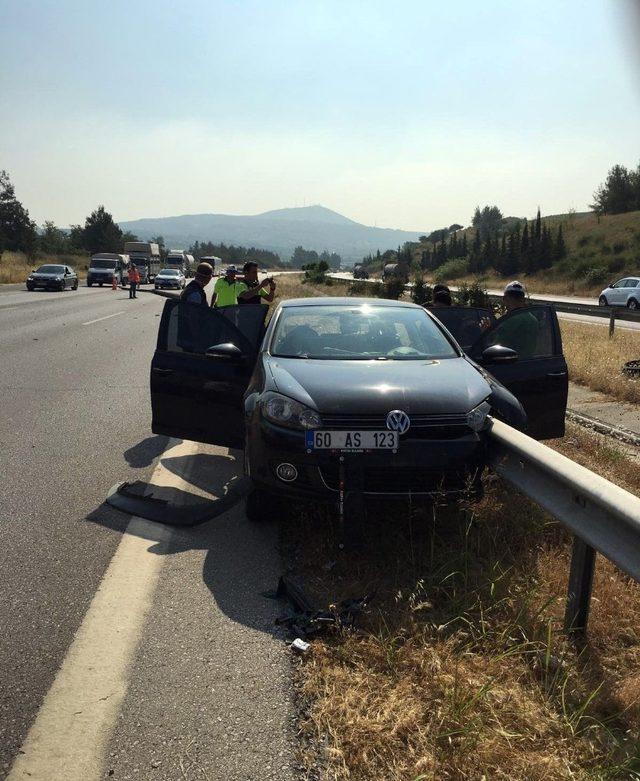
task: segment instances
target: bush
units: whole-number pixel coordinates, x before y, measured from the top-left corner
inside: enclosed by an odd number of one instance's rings
[[[468,273],[468,261],[464,258],[458,258],[460,259],[449,260],[434,271],[434,277],[436,281],[444,283],[451,279],[459,278]]]
[[[380,282],[376,282],[370,283],[363,280],[356,280],[351,282],[348,289],[348,295],[352,296],[375,297],[380,297],[379,292],[382,285]]]
[[[615,242],[614,242],[612,249],[614,254],[619,254],[625,250],[626,246],[625,242],[619,241]]]
[[[587,269],[584,280],[590,285],[605,284],[609,277],[609,270],[603,266],[597,266]]]
[[[583,247],[587,245],[591,241],[592,237],[590,235],[587,235],[580,237],[577,242],[578,247]]]
[[[403,295],[405,287],[404,288],[405,282],[401,279],[393,278],[380,284],[380,286],[377,290],[376,297],[394,300],[398,300]]]
[[[614,273],[622,271],[626,264],[626,261],[624,257],[614,257],[608,261],[607,266],[609,271]]]
[[[414,284],[410,294],[411,300],[418,305],[424,306],[432,303],[433,297],[433,288],[425,283],[421,277],[416,277]]]
[[[453,294],[454,304],[460,306],[470,306],[475,307],[490,308],[490,302],[487,290],[484,287],[478,280],[470,284],[462,283]]]

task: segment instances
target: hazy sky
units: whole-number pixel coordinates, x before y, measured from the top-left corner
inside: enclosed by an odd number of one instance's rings
[[[475,204],[497,203],[506,214],[533,215],[539,203],[544,213],[586,209],[594,189],[615,161],[635,166],[640,158],[640,56],[640,28],[634,29],[629,0],[437,0],[129,0],[0,0],[0,168],[8,169],[20,198],[38,223],[50,218],[62,226],[79,222],[101,202],[119,219],[213,212],[249,214],[286,206],[320,203],[366,224],[409,229],[430,229],[455,222],[468,223]]]

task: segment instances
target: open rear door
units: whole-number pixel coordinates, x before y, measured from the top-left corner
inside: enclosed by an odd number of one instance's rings
[[[551,306],[540,305],[513,310],[495,322],[467,352],[475,361],[483,366],[518,398],[527,413],[528,423],[527,433],[537,439],[549,439],[563,436],[565,431],[565,418],[568,390],[568,374],[556,312]],[[512,363],[491,363],[483,359],[483,352],[487,347],[498,344],[516,350],[519,359]]]
[[[244,428],[243,397],[253,370],[262,339],[268,307],[262,305],[229,307],[216,309],[174,300],[167,300],[163,311],[157,345],[151,367],[152,429],[154,433],[239,449],[244,446]],[[209,350],[217,345],[234,345],[238,353],[220,351],[216,355]]]

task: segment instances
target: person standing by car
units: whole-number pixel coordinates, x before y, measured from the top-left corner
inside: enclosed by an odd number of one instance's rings
[[[137,287],[141,279],[140,274],[135,264],[131,263],[128,270],[129,292],[129,299],[136,299],[137,297],[136,293]]]
[[[201,262],[197,267],[193,280],[190,281],[183,290],[180,296],[181,301],[207,306],[207,298],[204,288],[208,285],[212,278],[213,274],[213,268],[208,262]]]
[[[236,305],[242,300],[250,299],[256,296],[258,292],[262,287],[249,289],[245,283],[237,280],[237,270],[235,266],[230,266],[226,269],[225,276],[217,280],[212,298],[212,306],[219,308]]]
[[[250,298],[238,297],[238,304],[250,304],[271,303],[274,299],[276,284],[274,278],[269,278],[260,283],[258,279],[258,263],[255,261],[247,261],[243,267],[243,277],[244,283],[249,291],[254,292]],[[269,289],[264,288],[267,284]]]
[[[452,305],[451,290],[444,284],[439,283],[433,286],[433,301],[432,308],[451,307]]]
[[[520,281],[512,281],[505,286],[503,293],[503,301],[506,311],[504,316],[500,319],[491,339],[491,344],[500,344],[516,351],[520,357],[525,358],[534,356],[537,344],[539,327],[537,318],[531,313],[515,318],[506,317],[517,309],[526,309],[529,305],[526,299],[526,288]],[[483,318],[480,324],[483,331],[488,329],[491,325],[489,318]]]

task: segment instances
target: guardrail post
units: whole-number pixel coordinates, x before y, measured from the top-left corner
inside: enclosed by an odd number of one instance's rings
[[[564,626],[567,633],[583,633],[587,628],[595,564],[596,551],[590,546],[577,536],[574,536],[572,555],[569,579],[568,594]]]
[[[609,325],[609,338],[612,338],[614,334],[615,326],[615,309],[612,308],[610,312]]]

